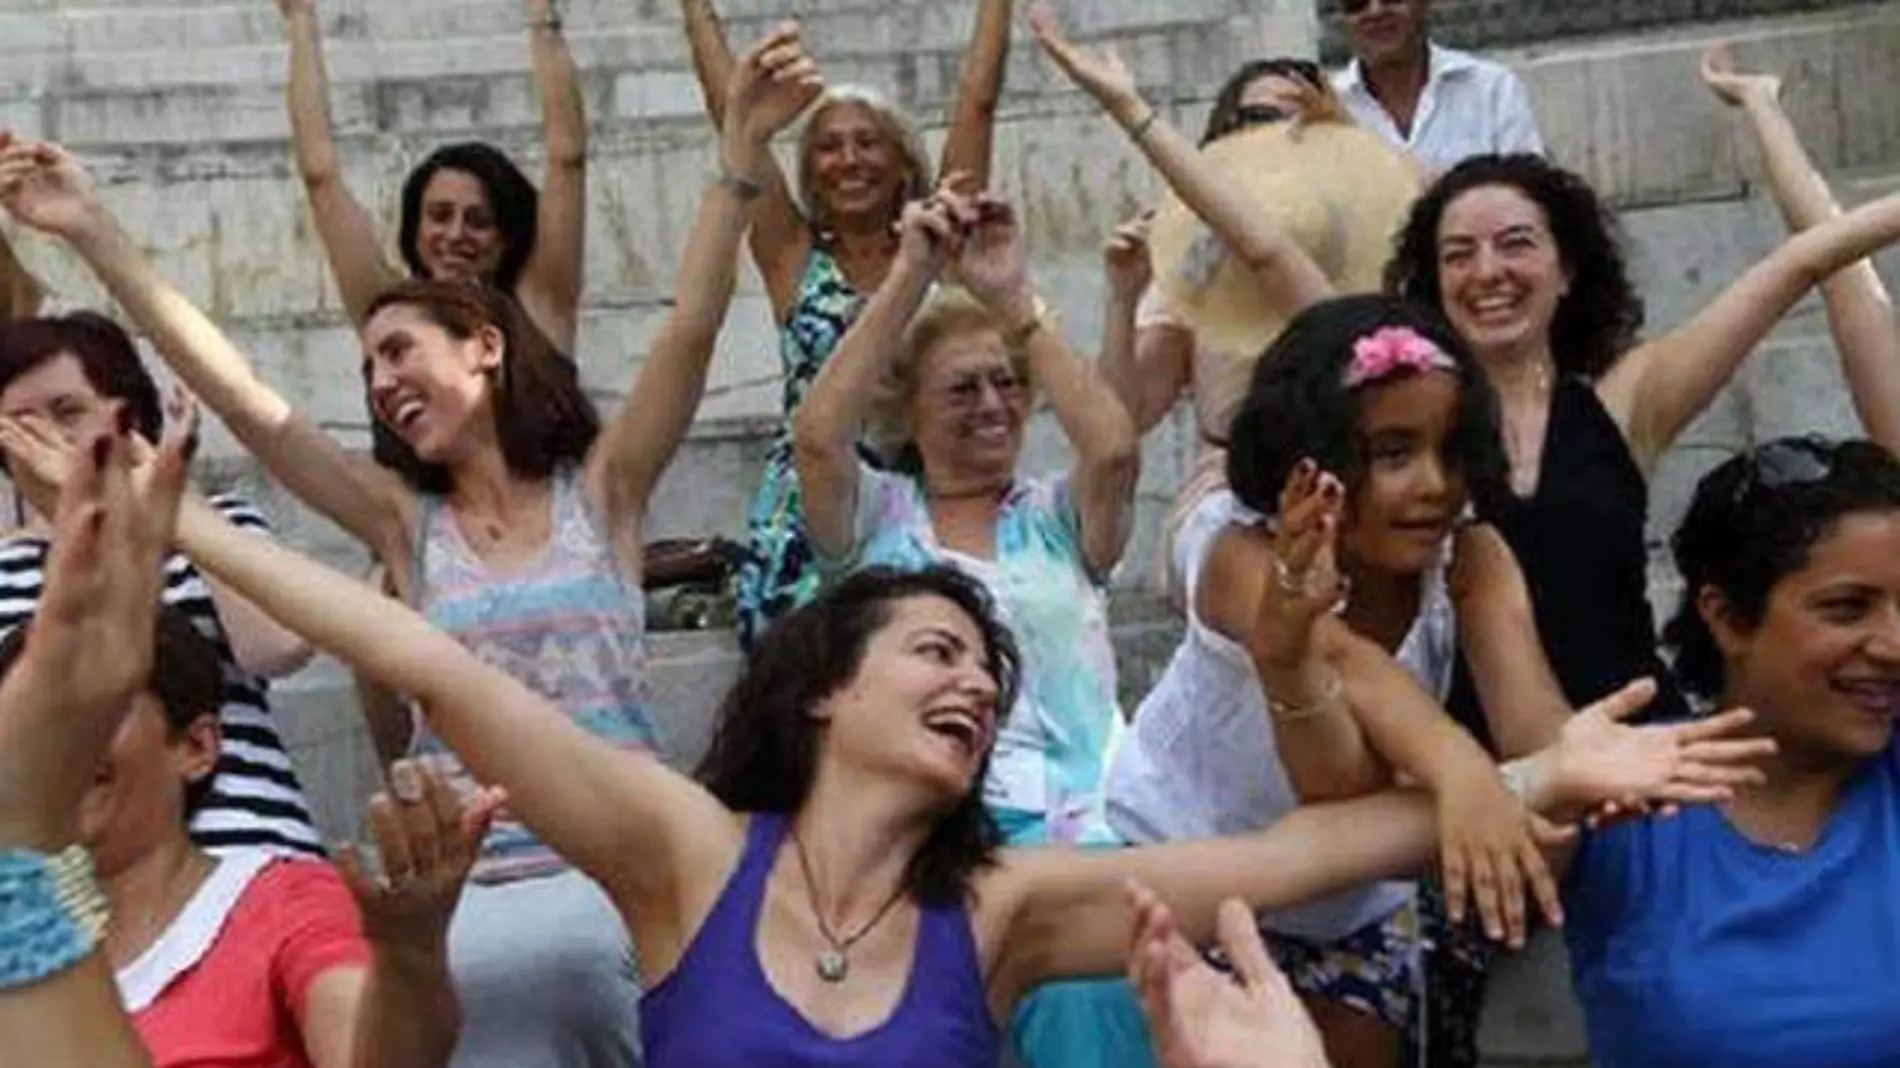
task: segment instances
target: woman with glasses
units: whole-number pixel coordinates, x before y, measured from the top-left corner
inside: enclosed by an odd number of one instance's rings
[[[1110,844],[1102,803],[1108,762],[1123,727],[1103,587],[1125,544],[1139,456],[1125,407],[1066,343],[1029,279],[1024,238],[1011,209],[952,177],[931,199],[906,207],[898,259],[820,374],[793,422],[794,448],[812,542],[821,562],[840,570],[886,565],[910,569],[948,563],[983,582],[1021,645],[1023,680],[1019,698],[1000,728],[983,798],[1011,844]],[[1123,1064],[1146,1049],[1138,1012],[1124,985],[1095,983],[1062,988],[1027,1002],[1013,1026],[1016,1045],[1031,1066]],[[1024,477],[1018,469],[1035,389],[1045,390],[1076,455],[1071,471],[1054,477]],[[855,445],[866,424],[893,464],[888,472],[859,460]],[[1123,234],[1110,268],[1141,272],[1145,259]],[[965,289],[930,293],[939,275],[951,267]],[[1111,280],[1112,292],[1140,288]]]

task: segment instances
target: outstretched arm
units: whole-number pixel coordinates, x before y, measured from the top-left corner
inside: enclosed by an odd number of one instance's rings
[[[56,511],[44,593],[21,654],[0,685],[0,851],[23,851],[14,861],[54,856],[77,841],[81,797],[133,698],[148,682],[153,663],[155,603],[187,462],[182,437],[169,440],[158,463],[136,477],[126,470],[124,442],[107,437],[81,443],[86,461],[67,483]],[[143,1068],[151,1062],[123,1011],[95,938],[93,949],[74,964],[31,983],[0,990],[0,1029],[13,1049],[30,1050],[42,1063],[87,1068]],[[16,882],[10,904],[31,912],[8,918],[54,921],[61,912],[43,901],[35,908]],[[34,882],[49,898],[54,890],[50,873]],[[105,904],[94,883],[89,885],[101,914]]]
[[[1290,315],[1335,293],[1324,273],[1275,220],[1205,163],[1195,145],[1142,100],[1128,71],[1112,48],[1095,57],[1066,39],[1048,4],[1040,0],[1031,8],[1031,25],[1044,52],[1125,131],[1182,200],[1258,278],[1265,301]]]
[[[1684,427],[1710,403],[1748,355],[1803,296],[1837,272],[1900,240],[1900,194],[1895,192],[1795,235],[1751,268],[1683,326],[1626,354],[1598,383],[1599,395],[1629,442],[1641,466],[1648,469],[1674,441]]]
[[[290,68],[286,91],[294,157],[309,200],[317,232],[327,254],[345,312],[353,324],[360,327],[376,294],[398,276],[385,258],[374,220],[345,182],[338,162],[328,101],[329,83],[323,57],[315,0],[278,0],[288,37]]]
[[[83,259],[151,340],[170,368],[292,492],[382,556],[407,539],[414,499],[393,475],[350,453],[263,381],[221,330],[156,271],[132,238],[100,202],[84,169],[64,150],[48,144],[15,144],[0,151],[0,205],[31,227],[59,236]]]
[[[989,188],[993,152],[993,134],[1010,42],[1013,0],[981,0],[977,11],[972,41],[962,64],[957,95],[940,166],[940,174],[964,173],[970,175],[976,188]]]
[[[560,710],[512,676],[483,662],[407,607],[338,572],[272,543],[238,532],[200,502],[188,501],[179,520],[179,544],[199,566],[241,592],[289,627],[379,684],[417,699],[435,730],[481,782],[505,789],[512,810],[553,849],[603,885],[625,911],[659,908],[668,900],[685,865],[730,825],[724,809],[709,794],[650,755],[621,752],[586,733]]]
[[[775,157],[767,153],[762,169],[751,178],[763,189],[753,213],[750,247],[773,307],[775,319],[783,321],[795,301],[806,260],[812,249],[810,232],[793,196],[788,182]],[[715,129],[725,131],[728,92],[735,62],[712,0],[681,0],[681,9],[693,63]]]
[[[1857,411],[1870,437],[1891,451],[1900,452],[1900,328],[1895,322],[1892,302],[1871,259],[1863,259],[1830,276],[1821,287],[1830,328]],[[1742,110],[1765,164],[1770,192],[1790,232],[1802,232],[1842,214],[1826,181],[1811,161],[1780,101],[1781,79],[1772,75],[1737,73],[1727,45],[1715,46],[1703,58],[1702,78],[1722,101]]]
[[[554,0],[527,0],[534,77],[541,100],[546,169],[538,204],[535,243],[515,294],[530,317],[563,352],[574,355],[583,282],[587,200],[586,185],[587,125],[574,61],[567,44]]]
[[[1376,879],[1409,874],[1427,864],[1435,848],[1432,800],[1419,790],[1397,790],[1360,799],[1301,807],[1262,832],[1109,851],[1034,849],[1012,851],[997,881],[1009,912],[994,976],[1005,995],[1051,979],[1115,974],[1124,960],[1132,913],[1124,890],[1130,878],[1147,885],[1174,908],[1182,933],[1195,945],[1213,938],[1218,906],[1231,896],[1257,911],[1293,905]],[[1751,720],[1747,712],[1734,712],[1684,725],[1631,728],[1617,722],[1645,704],[1652,690],[1635,686],[1580,713],[1557,746],[1508,769],[1533,808],[1569,820],[1603,800],[1647,799],[1667,804],[1712,802],[1729,798],[1737,785],[1762,780],[1752,763],[1774,749],[1772,741],[1731,739]],[[1546,845],[1557,845],[1564,836],[1546,827]]]
[[[701,401],[710,362],[734,290],[738,242],[746,227],[752,181],[768,167],[770,138],[804,109],[822,88],[815,66],[801,48],[796,24],[785,24],[746,54],[735,67],[721,149],[726,176],[707,189],[678,274],[675,302],[651,349],[635,385],[589,459],[588,470],[596,502],[614,528],[621,559],[634,567],[640,558],[639,528],[652,492],[688,430]]]

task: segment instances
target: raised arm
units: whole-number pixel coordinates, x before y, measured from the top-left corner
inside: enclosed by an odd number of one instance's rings
[[[984,199],[977,205],[981,220],[969,233],[957,262],[957,274],[970,292],[999,318],[1008,343],[1026,350],[1031,377],[1048,399],[1076,455],[1070,483],[1085,559],[1093,575],[1104,579],[1119,560],[1125,545],[1139,464],[1138,438],[1125,406],[1093,366],[1079,358],[1047,316],[1030,280],[1025,239],[1013,208],[999,201]]]
[[[775,157],[768,153],[759,172],[752,179],[762,190],[751,216],[750,248],[772,304],[775,320],[783,321],[796,299],[800,279],[812,247],[810,233],[786,178]],[[681,0],[681,9],[692,60],[715,129],[724,132],[728,91],[735,62],[712,0]]]
[[[97,765],[136,694],[148,686],[154,658],[154,607],[188,460],[181,436],[168,440],[158,463],[136,478],[125,467],[125,443],[108,437],[81,443],[86,460],[67,484],[53,516],[55,530],[47,566],[45,592],[20,655],[0,685],[0,852],[7,855],[8,934],[37,930],[43,940],[37,952],[21,952],[14,965],[41,965],[32,979],[16,973],[0,992],[0,1029],[12,1049],[29,1050],[39,1063],[86,1068],[142,1068],[150,1062],[118,1001],[100,944],[107,903],[88,869],[83,878],[57,878],[48,862],[77,848],[81,802]],[[46,955],[68,930],[73,936],[63,961]]]
[[[1900,240],[1900,194],[1895,192],[1795,235],[1741,276],[1703,310],[1677,329],[1628,353],[1598,382],[1598,393],[1629,442],[1640,464],[1647,470],[1674,441],[1683,428],[1710,403],[1747,356],[1806,293],[1842,269]]]
[[[943,174],[962,173],[970,175],[977,188],[988,188],[991,171],[994,127],[1009,50],[1012,18],[1012,0],[979,0],[971,44],[963,59],[954,108],[938,171]]]
[[[1040,0],[1031,7],[1030,22],[1040,45],[1054,63],[1105,110],[1162,175],[1173,191],[1258,278],[1265,301],[1289,315],[1335,293],[1324,273],[1274,219],[1206,164],[1195,145],[1142,100],[1129,72],[1112,48],[1093,56],[1065,38],[1051,8]]]
[[[1152,284],[1152,266],[1146,239],[1153,213],[1147,212],[1118,228],[1109,245],[1110,285],[1106,307],[1103,339],[1097,367],[1128,410],[1138,438],[1150,432],[1172,409],[1191,385],[1195,337],[1192,327],[1165,307],[1165,298]]]
[[[381,555],[395,550],[408,538],[414,506],[413,498],[393,475],[350,453],[261,379],[222,331],[156,271],[133,239],[96,197],[90,178],[66,151],[48,144],[22,144],[0,151],[0,205],[24,223],[62,238],[84,260],[153,343],[173,372],[214,412],[270,473],[304,501]]]
[[[596,501],[615,529],[624,561],[640,559],[638,531],[652,492],[690,427],[701,400],[709,366],[734,288],[738,245],[757,192],[756,177],[768,166],[770,138],[805,109],[823,88],[813,63],[803,52],[795,24],[785,24],[746,54],[734,68],[722,143],[723,177],[708,187],[678,273],[675,301],[634,386],[589,459],[588,470]]]
[[[362,326],[374,295],[398,276],[386,260],[374,220],[345,182],[338,162],[328,101],[329,83],[324,61],[315,0],[277,0],[287,33],[290,66],[286,91],[294,157],[308,197],[318,235],[324,246],[345,312],[354,326]]]
[[[515,294],[532,319],[564,353],[574,354],[583,284],[587,199],[586,185],[587,125],[574,61],[562,32],[562,22],[554,0],[527,0],[533,72],[541,102],[546,168],[538,203],[535,243]]]
[[[907,205],[902,216],[899,252],[881,285],[871,296],[813,382],[792,422],[794,456],[807,527],[814,547],[824,556],[841,559],[854,549],[854,525],[859,475],[856,443],[881,378],[902,343],[905,331],[938,276],[955,253],[963,220],[974,215],[974,207],[947,183],[929,200]]]
[[[1523,803],[1509,794],[1490,757],[1386,649],[1354,632],[1332,613],[1346,592],[1335,569],[1335,543],[1345,497],[1344,485],[1308,461],[1297,465],[1283,488],[1271,547],[1258,539],[1244,545],[1259,555],[1250,569],[1255,596],[1250,629],[1241,631],[1266,695],[1280,760],[1297,791],[1308,801],[1357,796],[1388,785],[1393,768],[1427,787],[1433,796],[1447,903],[1456,919],[1475,907],[1492,937],[1518,942],[1525,936],[1526,897],[1534,898],[1547,916],[1557,911],[1557,889],[1539,850]]]
[[[0,326],[16,320],[39,316],[46,297],[46,288],[22,263],[4,234],[0,232]],[[5,134],[0,134],[0,145],[4,145]]]
[[[1870,437],[1891,451],[1900,452],[1900,328],[1895,321],[1892,302],[1871,259],[1863,259],[1830,276],[1821,287],[1831,332],[1857,412]],[[1842,214],[1826,181],[1814,165],[1780,102],[1781,81],[1777,76],[1736,72],[1728,46],[1718,45],[1703,56],[1702,79],[1723,102],[1740,108],[1763,157],[1770,191],[1790,232],[1804,231]]]
[[[512,676],[483,662],[407,607],[340,573],[263,539],[244,536],[199,502],[187,502],[179,523],[179,544],[200,567],[237,589],[294,630],[376,682],[417,699],[435,730],[481,782],[505,789],[511,809],[552,848],[602,884],[625,912],[665,908],[686,864],[731,825],[723,809],[709,794],[650,755],[621,752],[586,733],[561,711]]]

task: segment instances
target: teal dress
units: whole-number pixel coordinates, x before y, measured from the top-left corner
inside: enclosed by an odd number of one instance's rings
[[[855,318],[864,301],[829,251],[814,241],[795,300],[779,331],[779,350],[783,380],[781,404],[782,418],[768,451],[763,479],[752,504],[748,520],[748,554],[737,576],[736,595],[739,636],[742,647],[749,651],[771,621],[815,597],[819,583],[817,566],[806,533],[792,447],[790,423],[807,390]]]

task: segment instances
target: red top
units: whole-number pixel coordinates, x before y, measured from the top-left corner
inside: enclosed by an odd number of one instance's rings
[[[367,968],[372,954],[363,933],[357,907],[340,875],[325,862],[300,860],[274,860],[246,885],[205,955],[171,982],[150,1006],[132,1016],[134,1025],[151,1054],[155,1068],[310,1068],[302,1036],[308,990],[319,977],[336,968]]]

